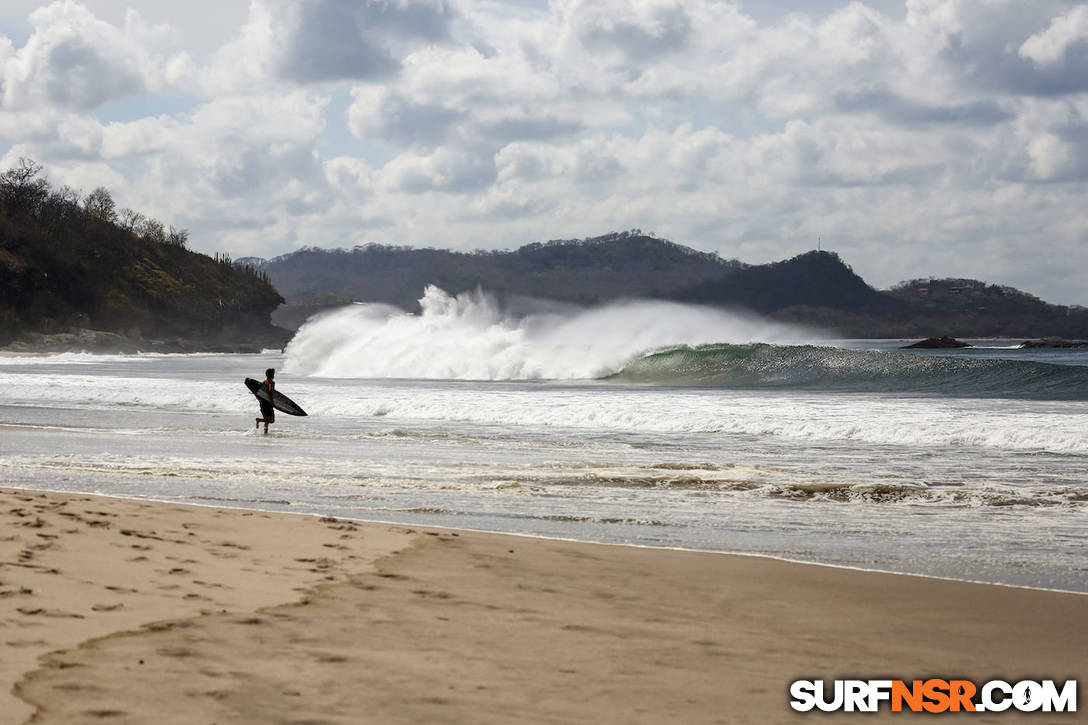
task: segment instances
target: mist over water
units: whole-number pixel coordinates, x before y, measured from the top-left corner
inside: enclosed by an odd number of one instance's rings
[[[814,338],[813,333],[778,323],[709,308],[661,301],[638,300],[619,302],[592,309],[562,308],[542,302],[516,314],[501,306],[492,295],[479,291],[452,296],[432,284],[425,289],[419,316],[382,304],[358,304],[308,320],[286,349],[286,372],[319,377],[491,380],[563,380],[596,379],[619,372],[634,356],[669,346],[717,343],[791,342]]]

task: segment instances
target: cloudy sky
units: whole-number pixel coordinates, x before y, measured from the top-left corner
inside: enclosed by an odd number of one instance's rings
[[[1088,305],[1088,4],[1056,0],[783,1],[645,0],[189,0],[182,4],[131,0],[0,1],[0,165],[28,156],[43,164],[53,185],[111,188],[118,203],[190,230],[193,249],[270,257],[306,245],[337,247],[372,242],[467,249],[494,248],[636,228],[751,263],[781,259],[815,247],[818,236],[877,287],[920,276],[965,276],[1012,284],[1055,302]]]

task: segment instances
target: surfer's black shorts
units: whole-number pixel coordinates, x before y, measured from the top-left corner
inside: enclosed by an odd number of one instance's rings
[[[259,400],[261,414],[262,418],[269,422],[274,421],[275,417],[274,409],[272,405],[263,400]]]

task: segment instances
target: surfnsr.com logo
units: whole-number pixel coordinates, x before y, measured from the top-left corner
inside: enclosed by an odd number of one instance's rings
[[[921,712],[934,713],[957,712],[1077,712],[1077,680],[1067,680],[1060,687],[1052,680],[1008,682],[996,679],[979,685],[967,680],[931,678],[924,680],[836,680],[826,688],[823,680],[796,680],[790,686],[790,708],[800,712],[819,711],[876,712],[886,704],[892,712]]]

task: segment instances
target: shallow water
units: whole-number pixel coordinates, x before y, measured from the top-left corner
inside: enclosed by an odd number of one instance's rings
[[[1088,592],[1088,402],[1081,400],[788,388],[762,389],[601,381],[486,381],[332,378],[283,372],[278,386],[310,412],[309,418],[280,417],[267,437],[252,431],[257,405],[241,381],[270,367],[293,369],[281,355],[61,356],[0,358],[0,481],[5,485],[469,528],[600,541],[755,553],[823,563]],[[952,353],[1012,357],[1024,352],[989,352]],[[1083,360],[1065,352],[1063,366]]]

